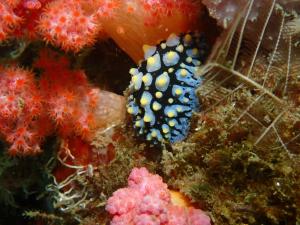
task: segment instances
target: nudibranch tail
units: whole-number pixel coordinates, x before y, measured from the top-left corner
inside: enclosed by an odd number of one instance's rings
[[[135,128],[139,136],[154,144],[165,141],[173,143],[182,140],[186,137],[189,130],[191,116],[193,111],[199,110],[199,102],[195,92],[196,88],[201,84],[201,79],[194,75],[204,61],[207,54],[207,46],[202,37],[198,35],[188,34],[178,36],[172,33],[166,41],[162,42],[156,46],[150,46],[146,45],[143,47],[145,60],[141,62],[138,68],[132,68],[129,72],[132,76],[131,82],[129,88],[129,94],[127,108],[128,113],[132,115]]]

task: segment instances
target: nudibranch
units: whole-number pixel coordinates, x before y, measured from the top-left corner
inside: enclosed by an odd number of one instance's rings
[[[156,46],[143,46],[145,60],[140,63],[138,68],[131,68],[129,72],[132,76],[131,82],[129,88],[129,93],[127,107],[128,113],[132,115],[134,126],[139,136],[149,141],[153,144],[157,144],[166,141],[172,143],[183,140],[189,131],[190,121],[193,111],[197,111],[199,107],[199,101],[194,90],[201,84],[201,79],[195,76],[195,72],[199,69],[199,66],[203,63],[207,53],[207,45],[201,36],[193,34],[187,34],[178,36],[172,33],[165,42],[164,40]]]

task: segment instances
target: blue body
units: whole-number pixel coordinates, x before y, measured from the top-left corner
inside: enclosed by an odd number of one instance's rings
[[[179,36],[172,34],[167,40],[156,46],[144,46],[145,60],[141,62],[139,68],[132,68],[130,71],[132,78],[129,88],[129,94],[127,108],[128,113],[132,115],[134,124],[137,134],[154,144],[157,144],[163,141],[167,141],[172,143],[183,140],[188,134],[192,112],[199,110],[199,102],[195,92],[196,88],[201,84],[200,78],[195,77],[195,73],[203,61],[207,52],[204,44],[199,37],[195,38],[190,34]]]

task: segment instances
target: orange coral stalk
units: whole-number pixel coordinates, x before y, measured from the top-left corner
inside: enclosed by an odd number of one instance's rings
[[[119,7],[114,7],[113,11],[110,11],[106,8],[101,7],[98,11],[99,19],[105,31],[119,46],[137,62],[143,57],[142,46],[145,44],[157,44],[158,40],[166,39],[171,33],[179,33],[199,29],[201,29],[199,22],[199,14],[202,8],[201,5],[191,0],[179,0],[175,1],[167,0],[144,0],[114,1],[109,1]],[[107,16],[107,11],[111,12],[110,16]]]

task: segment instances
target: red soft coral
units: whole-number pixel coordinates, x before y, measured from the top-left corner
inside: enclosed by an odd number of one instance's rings
[[[179,225],[210,225],[210,219],[204,212],[199,209],[195,209],[191,207],[184,207],[173,205],[171,201],[171,196],[166,184],[162,180],[161,176],[150,174],[146,168],[134,168],[131,173],[128,179],[128,187],[120,189],[113,193],[113,196],[108,199],[106,209],[113,217],[111,224],[114,225]]]
[[[119,123],[124,120],[126,114],[124,97],[105,91],[95,88],[90,85],[84,72],[80,70],[74,70],[70,68],[70,62],[66,56],[62,56],[52,51],[46,49],[41,51],[39,59],[35,62],[34,66],[41,71],[41,77],[37,82],[32,72],[12,66],[7,68],[0,67],[0,134],[5,140],[11,144],[9,153],[22,155],[33,154],[40,152],[40,145],[41,141],[44,137],[57,130],[60,137],[66,140],[71,137],[78,136],[84,141],[88,141],[92,140],[97,130],[104,129],[114,124]]]
[[[0,1],[0,42],[3,41],[8,38],[9,35],[19,26],[20,26],[22,19],[14,13],[11,4],[7,3],[6,1],[2,1],[1,3]]]
[[[57,46],[61,46],[66,52],[70,50],[75,52],[79,51],[83,47],[92,45],[95,41],[95,37],[99,30],[99,25],[96,19],[96,11],[91,10],[92,6],[96,8],[98,7],[93,0],[84,1],[74,0],[57,0],[47,5],[45,10],[40,19],[39,23],[38,28],[45,40]],[[90,7],[87,8],[87,6],[90,2]]]
[[[38,21],[46,5],[53,0],[19,0],[17,5],[16,3],[13,9],[15,13],[15,14],[22,18],[22,26],[14,32],[14,35],[20,37],[24,37],[24,36],[31,39],[35,39],[38,38],[37,31],[36,26],[37,28]]]
[[[42,51],[39,59],[34,66],[43,69],[42,76],[40,80],[41,95],[44,100],[45,98],[45,105],[52,120],[56,123],[59,133],[63,137],[67,137],[75,134],[80,136],[85,139],[89,139],[91,134],[91,130],[95,124],[94,112],[99,100],[98,94],[99,90],[91,87],[84,72],[80,70],[72,70],[66,57],[57,54],[49,51]]]
[[[51,124],[47,117],[44,116],[45,114],[42,104],[39,91],[36,86],[33,74],[29,71],[19,68],[12,67],[10,68],[0,68],[0,132],[8,142],[12,144],[8,152],[13,155],[18,154],[26,155],[31,154],[35,154],[40,151],[40,143],[43,137],[47,135],[50,131]]]
[[[11,37],[24,37],[28,38],[33,39],[37,38],[37,31],[36,27],[41,14],[46,4],[53,0],[4,0],[0,2],[0,42]]]

